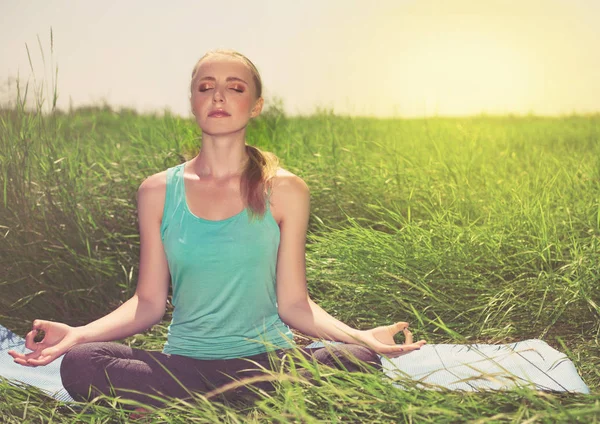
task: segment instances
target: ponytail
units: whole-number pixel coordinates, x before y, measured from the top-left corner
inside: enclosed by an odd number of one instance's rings
[[[241,194],[249,210],[249,214],[252,219],[259,217],[263,217],[267,207],[266,202],[270,196],[272,187],[272,180],[277,170],[279,163],[277,156],[270,152],[262,151],[256,147],[245,144],[245,148],[249,158],[241,177]]]

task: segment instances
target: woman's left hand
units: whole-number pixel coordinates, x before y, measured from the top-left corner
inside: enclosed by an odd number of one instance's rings
[[[392,358],[407,354],[415,350],[419,350],[426,342],[424,339],[414,343],[412,334],[408,329],[409,324],[406,322],[397,322],[387,326],[381,326],[366,330],[358,330],[356,334],[358,341],[363,343],[376,352],[382,355]],[[393,336],[401,331],[404,333],[405,339],[404,344],[396,344]]]

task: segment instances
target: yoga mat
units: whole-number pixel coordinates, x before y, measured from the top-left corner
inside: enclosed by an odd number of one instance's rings
[[[514,343],[501,345],[479,344],[464,345],[444,344],[424,345],[421,349],[396,358],[387,358],[380,355],[384,373],[392,379],[407,378],[417,382],[417,387],[468,391],[505,390],[517,387],[527,387],[536,390],[581,393],[587,394],[591,392],[579,375],[574,365],[566,356],[541,340],[532,339]],[[322,342],[315,342],[307,347],[319,347],[324,346]],[[402,388],[401,383],[393,383],[397,388]]]
[[[473,391],[510,389],[516,387],[529,387],[537,390],[582,393],[590,393],[589,389],[578,374],[572,362],[562,353],[552,348],[544,341],[533,339],[510,344],[500,345],[477,344],[467,345],[438,344],[426,345],[419,350],[397,358],[389,359],[381,356],[384,374],[392,379],[407,378],[417,382],[422,388]],[[0,378],[17,381],[37,387],[58,400],[68,402],[73,400],[63,387],[60,377],[60,366],[62,356],[46,366],[34,367],[25,367],[13,362],[13,358],[6,352],[11,349],[26,353],[25,340],[0,325]],[[325,346],[322,342],[316,342],[307,346],[312,348]],[[396,382],[392,384],[402,390],[402,384]],[[333,345],[339,342],[326,342]]]

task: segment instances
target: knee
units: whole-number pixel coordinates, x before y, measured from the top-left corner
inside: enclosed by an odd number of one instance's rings
[[[94,357],[93,352],[93,347],[86,344],[74,345],[70,350],[65,353],[60,364],[60,375],[63,386],[72,397],[77,400],[83,400],[89,397],[89,390],[93,375],[93,368],[92,361]]]
[[[378,354],[373,350],[365,346],[356,344],[346,344],[345,347],[347,351],[351,356],[359,361],[359,365],[367,363],[370,366],[374,367],[380,371],[382,367],[381,360]]]
[[[86,359],[86,355],[84,355],[85,348],[81,345],[75,345],[66,352],[63,357],[60,366],[60,373],[64,385],[65,376],[67,379],[72,376],[77,374],[77,370],[82,368],[85,365],[81,363]]]

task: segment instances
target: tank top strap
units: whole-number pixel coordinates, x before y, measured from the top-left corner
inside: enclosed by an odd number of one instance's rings
[[[166,174],[166,185],[165,202],[163,208],[163,212],[161,226],[161,236],[164,236],[164,232],[177,208],[180,201],[180,190],[181,178],[179,174],[182,174],[182,169],[184,164],[180,164],[167,169]]]

